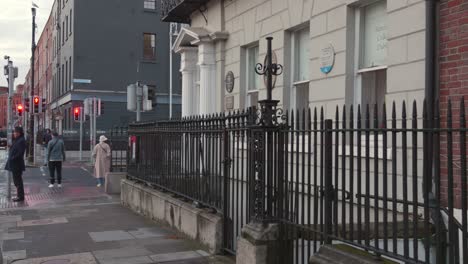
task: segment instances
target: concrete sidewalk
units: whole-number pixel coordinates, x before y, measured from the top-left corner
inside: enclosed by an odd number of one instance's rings
[[[14,204],[5,199],[6,177],[0,177],[0,196],[0,235],[5,263],[26,264],[110,264],[183,263],[235,263],[231,258],[210,255],[196,242],[187,240],[167,227],[158,225],[134,213],[120,205],[120,197],[108,195],[95,186],[95,181],[87,170],[78,163],[69,163],[64,166],[64,187],[49,189],[47,185],[48,173],[42,168],[28,168],[24,176],[27,201],[23,204]]]

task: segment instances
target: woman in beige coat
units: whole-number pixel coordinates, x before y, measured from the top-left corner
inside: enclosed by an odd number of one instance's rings
[[[105,175],[110,171],[110,167],[111,151],[110,146],[104,141],[108,140],[104,135],[101,135],[99,139],[99,143],[95,146],[92,153],[95,163],[94,170],[94,174],[97,179],[97,187],[101,187],[104,183]]]

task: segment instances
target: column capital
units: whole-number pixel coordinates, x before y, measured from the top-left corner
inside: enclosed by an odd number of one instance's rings
[[[198,47],[190,46],[182,46],[175,49],[174,48],[174,52],[179,54],[190,53],[197,53],[198,49]]]
[[[178,49],[177,53],[181,54],[181,62],[180,71],[182,72],[191,71],[195,71],[198,58],[198,48],[194,47],[180,47],[182,48]]]

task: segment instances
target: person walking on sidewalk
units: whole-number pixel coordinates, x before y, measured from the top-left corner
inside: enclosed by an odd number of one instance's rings
[[[17,197],[11,199],[15,202],[21,202],[25,200],[24,193],[24,188],[22,176],[23,171],[25,171],[25,166],[24,155],[26,148],[26,142],[24,138],[24,132],[22,127],[15,127],[13,135],[13,143],[9,151],[8,158],[5,168],[5,170],[11,171],[13,175],[13,179],[15,186],[17,189]]]
[[[44,152],[44,166],[46,166],[48,165],[47,158],[47,150],[49,141],[52,139],[51,131],[50,129],[46,129],[42,140]]]
[[[105,176],[110,170],[110,165],[111,151],[110,147],[106,142],[108,139],[102,134],[99,139],[99,143],[94,147],[92,155],[95,161],[94,174],[97,179],[97,187],[101,187],[104,183]]]
[[[57,183],[59,188],[62,187],[62,164],[66,159],[65,150],[65,146],[63,140],[59,138],[57,131],[52,134],[52,139],[49,141],[47,149],[47,158],[50,176],[50,183],[49,188],[53,188],[55,183],[55,173],[57,173]]]

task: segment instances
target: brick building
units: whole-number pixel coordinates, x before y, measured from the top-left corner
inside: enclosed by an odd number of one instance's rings
[[[7,128],[7,124],[8,96],[8,88],[6,87],[0,87],[0,130],[4,130]],[[15,93],[13,97],[12,106],[14,110],[18,104],[22,104],[23,102],[23,90],[24,86],[19,84],[16,88]]]
[[[121,5],[115,5],[114,1],[61,1],[55,0],[48,20],[41,34],[36,47],[34,67],[35,75],[34,94],[46,99],[47,108],[44,115],[39,115],[38,128],[52,128],[63,134],[73,135],[79,131],[79,124],[73,120],[73,107],[83,106],[83,100],[89,97],[99,97],[103,101],[105,110],[103,115],[97,122],[98,131],[104,132],[114,126],[133,122],[135,114],[126,110],[126,86],[139,80],[157,92],[153,110],[142,114],[143,120],[166,119],[169,115],[169,56],[170,52],[169,41],[169,25],[161,22],[158,11],[159,1],[151,0],[127,1]],[[180,74],[173,74],[172,81],[174,85],[173,94],[174,116],[178,116],[180,111]],[[177,73],[179,66],[179,56],[174,55],[173,72]],[[26,89],[30,94],[30,73],[25,80]],[[84,129],[87,134],[89,125],[85,121]],[[123,18],[117,21],[109,16]]]
[[[465,112],[467,111],[468,101],[468,0],[442,0],[440,3],[440,10],[439,63],[440,80],[439,83],[439,92],[441,123],[442,128],[447,125],[448,107],[449,100],[451,100],[452,106],[453,127],[460,127],[460,102],[462,97],[464,97],[465,103]],[[468,188],[468,186],[461,186],[460,149],[461,147],[458,135],[454,133],[454,161],[451,165],[453,169],[455,186],[453,191],[455,195],[454,199],[456,206],[460,208],[461,196],[461,188]],[[442,196],[447,196],[447,186],[448,166],[445,153],[441,153],[441,171],[442,175],[441,184],[441,192]],[[448,139],[444,136],[441,140],[441,150],[446,149]]]

